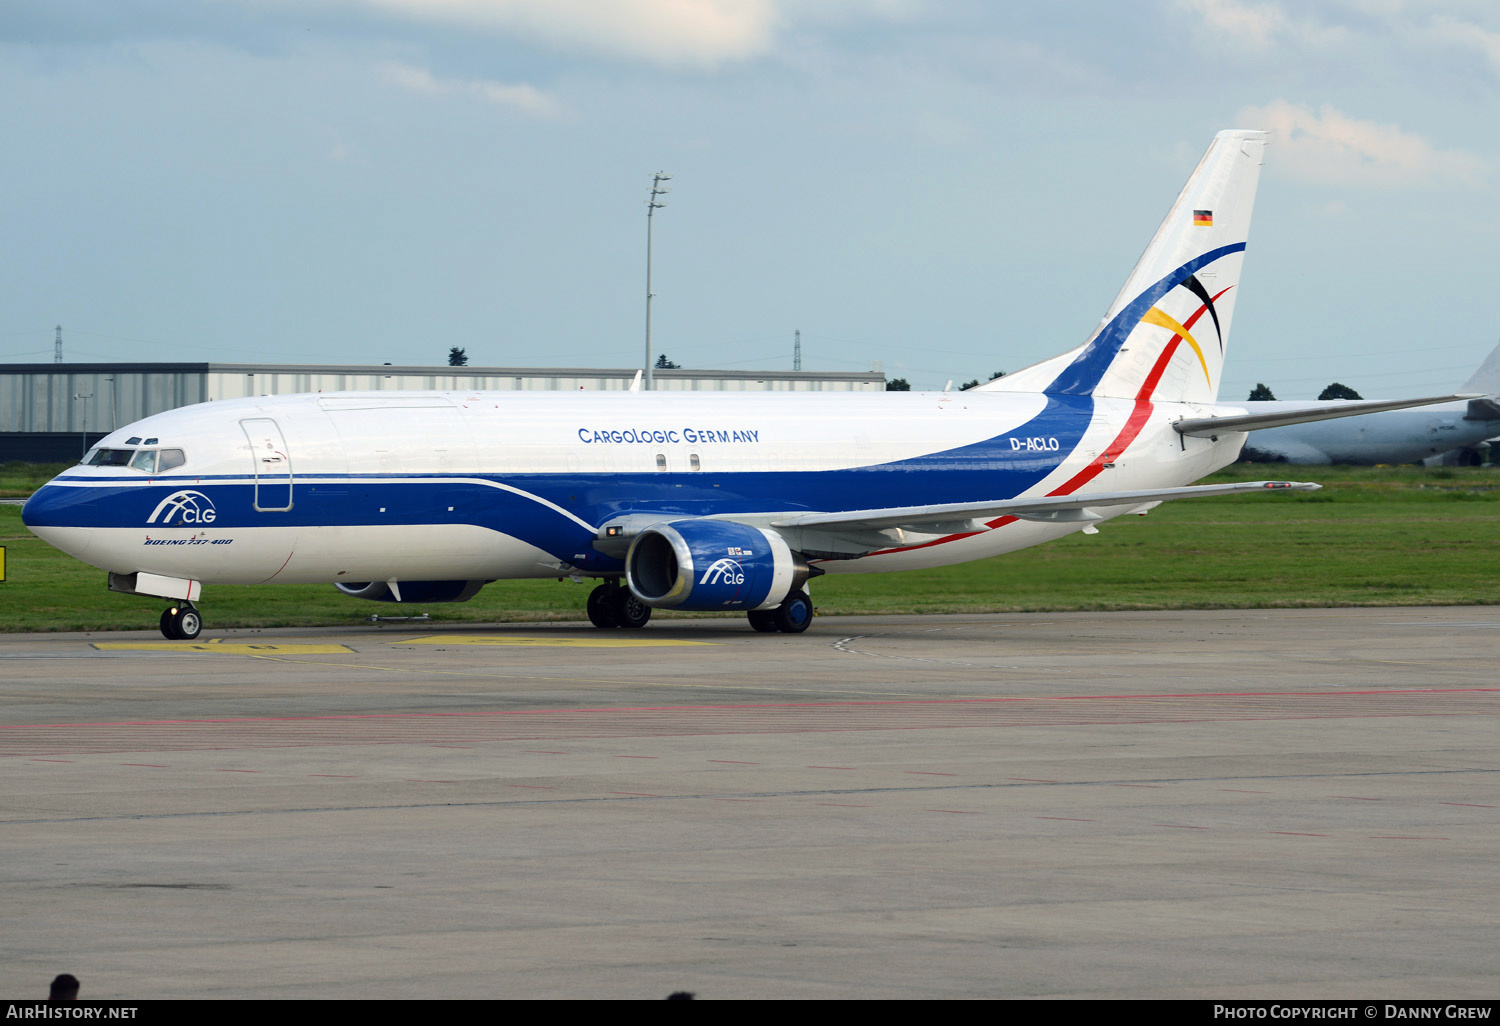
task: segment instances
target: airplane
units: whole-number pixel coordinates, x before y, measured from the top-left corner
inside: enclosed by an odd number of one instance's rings
[[[1320,408],[1258,416],[1216,401],[1266,137],[1260,131],[1228,130],[1218,134],[1094,333],[1069,352],[967,391],[858,393],[557,392],[352,392],[271,396],[205,403],[153,415],[105,436],[81,461],[39,489],[22,508],[25,526],[56,547],[108,572],[110,590],[171,600],[159,623],[166,638],[192,640],[203,628],[197,602],[204,584],[330,583],[352,597],[397,603],[462,602],[497,578],[566,577],[597,580],[585,608],[599,628],[642,628],[655,609],[743,611],[754,631],[802,633],[814,615],[807,582],[824,574],[904,570],[967,562],[1039,544],[1180,498],[1317,489],[1314,483],[1270,481],[1194,486],[1190,483],[1234,461],[1250,429],[1344,414]],[[1343,404],[1363,412],[1453,399],[1449,397]]]
[[[1342,464],[1365,465],[1416,463],[1449,453],[1476,466],[1480,456],[1473,448],[1500,434],[1500,344],[1458,390],[1458,394],[1474,394],[1475,398],[1416,409],[1397,410],[1322,422],[1311,422],[1262,431],[1246,444],[1241,457],[1245,461],[1302,464]],[[1246,410],[1270,412],[1283,408],[1306,408],[1308,403],[1273,401],[1246,401]],[[1334,407],[1346,400],[1327,400]]]

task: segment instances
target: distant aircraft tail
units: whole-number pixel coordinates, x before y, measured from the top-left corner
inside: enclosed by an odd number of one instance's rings
[[[1266,137],[1262,131],[1228,130],[1218,133],[1090,340],[1080,348],[977,387],[989,391],[1021,391],[1201,402],[1214,402],[1219,388]]]

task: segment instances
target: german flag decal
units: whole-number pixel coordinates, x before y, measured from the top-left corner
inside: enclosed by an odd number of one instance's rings
[[[1197,210],[1195,209],[1193,213],[1193,222],[1194,226],[1200,226],[1213,227],[1213,212],[1210,210]]]

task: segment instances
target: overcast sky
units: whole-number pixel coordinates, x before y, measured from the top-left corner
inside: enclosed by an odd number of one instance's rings
[[[1076,345],[1091,332],[1215,131],[1229,127],[1271,130],[1222,396],[1237,400],[1262,380],[1281,398],[1309,398],[1335,378],[1374,398],[1454,389],[1500,340],[1500,5],[1490,0],[1157,0],[1015,4],[960,0],[2,0],[0,18],[0,362],[50,362],[54,325],[63,324],[66,360],[434,364],[461,345],[475,366],[638,366],[643,352],[646,198],[655,170],[674,176],[655,222],[655,349],[691,368],[790,369],[794,330],[801,329],[805,370],[883,370],[925,388],[1016,369]]]

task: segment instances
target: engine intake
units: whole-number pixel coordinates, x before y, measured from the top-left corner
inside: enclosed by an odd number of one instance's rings
[[[774,532],[732,522],[702,519],[690,519],[652,525],[635,537],[626,557],[626,576],[630,589],[643,603],[658,608],[675,608],[689,610],[764,609],[776,607],[793,589],[801,587],[811,573],[807,564],[790,550],[784,539]]]

